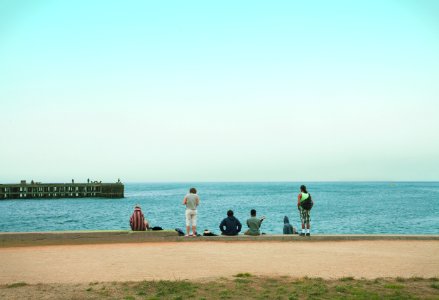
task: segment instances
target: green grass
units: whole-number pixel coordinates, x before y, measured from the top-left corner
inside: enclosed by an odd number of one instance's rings
[[[28,284],[24,282],[15,282],[17,283],[13,283],[6,286],[8,288],[14,288],[21,287],[29,285]]]
[[[396,284],[390,283],[392,284],[385,284],[384,287],[390,289],[400,289],[404,288],[404,286],[400,284]]]
[[[319,278],[293,278],[285,276],[279,277],[265,277],[252,275],[248,273],[240,273],[230,278],[219,278],[209,281],[193,281],[181,280],[167,281],[163,280],[157,281],[125,282],[95,282],[88,284],[79,284],[74,286],[66,284],[44,284],[32,285],[21,282],[0,286],[0,293],[5,299],[18,298],[23,295],[27,295],[31,298],[37,298],[43,291],[46,298],[87,299],[124,299],[128,300],[145,299],[171,299],[175,300],[192,299],[283,299],[287,300],[304,299],[377,299],[439,299],[439,281],[435,278],[424,279],[419,277],[406,279],[396,278],[381,278],[373,280],[357,279],[350,277],[345,277],[335,280],[326,280]]]
[[[348,277],[344,277],[340,278],[340,281],[350,281],[354,280],[354,277],[350,276]]]
[[[249,273],[239,273],[234,276],[235,277],[251,277],[253,276]]]

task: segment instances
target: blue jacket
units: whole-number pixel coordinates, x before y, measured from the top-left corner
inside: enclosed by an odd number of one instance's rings
[[[237,235],[241,230],[242,226],[239,220],[233,216],[232,217],[228,217],[222,220],[222,221],[219,227],[223,235]]]

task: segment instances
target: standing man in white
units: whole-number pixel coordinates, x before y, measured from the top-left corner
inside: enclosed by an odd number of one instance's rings
[[[188,194],[184,197],[183,204],[184,205],[186,205],[186,213],[185,211],[186,219],[186,230],[187,234],[184,236],[191,236],[189,233],[190,233],[190,228],[192,224],[192,236],[196,236],[197,236],[196,228],[197,216],[197,208],[200,202],[199,197],[195,188],[191,188]]]

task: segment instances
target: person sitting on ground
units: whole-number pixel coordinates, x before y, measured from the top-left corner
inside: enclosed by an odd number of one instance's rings
[[[134,209],[134,211],[130,218],[130,225],[132,230],[135,231],[144,231],[150,228],[148,221],[145,218],[140,206],[141,205],[136,205]]]
[[[227,213],[227,218],[224,218],[220,224],[219,227],[223,235],[233,236],[236,235],[241,231],[242,225],[238,219],[234,217],[234,214],[232,210],[228,210]]]
[[[250,213],[251,213],[251,217],[248,219],[247,220],[247,226],[250,228],[243,234],[248,235],[255,235],[253,236],[259,235],[261,234],[259,230],[263,220],[265,219],[265,216],[262,216],[260,219],[256,217],[256,210],[254,209],[252,209]]]
[[[296,234],[297,232],[295,228],[289,223],[289,219],[286,215],[284,218],[284,221],[283,234]]]

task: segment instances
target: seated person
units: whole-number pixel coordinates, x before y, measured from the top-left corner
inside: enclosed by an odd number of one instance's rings
[[[296,234],[297,231],[296,230],[289,222],[289,219],[286,215],[284,218],[284,221],[283,234]]]
[[[242,226],[240,222],[237,218],[234,217],[234,214],[232,210],[228,210],[227,214],[227,218],[224,218],[219,226],[223,236],[224,235],[233,236],[238,234],[241,230]]]
[[[263,220],[265,219],[265,216],[262,216],[260,219],[256,217],[256,211],[257,210],[253,209],[251,211],[251,218],[247,219],[247,226],[250,228],[243,234],[248,235],[261,235],[260,230],[259,230]]]
[[[144,231],[147,229],[149,229],[149,225],[148,221],[144,218],[144,214],[142,213],[140,205],[136,205],[134,209],[134,211],[130,218],[130,225],[132,230],[135,231]]]

